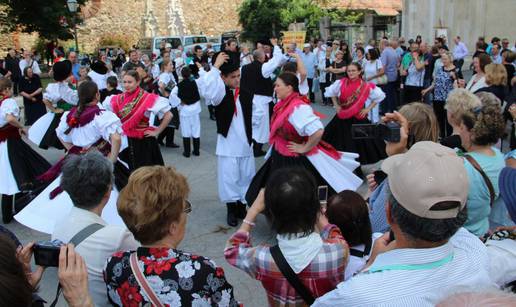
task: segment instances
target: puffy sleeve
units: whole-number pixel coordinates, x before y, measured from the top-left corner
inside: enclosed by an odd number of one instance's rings
[[[273,57],[267,62],[262,65],[262,76],[265,78],[269,78],[274,72],[277,67],[281,65],[283,57],[282,56],[281,48],[279,46],[275,46],[273,50]]]
[[[370,100],[378,103],[384,100],[386,96],[385,94],[379,86],[375,86],[375,88],[371,90],[369,97]]]
[[[204,85],[205,99],[210,100],[211,104],[215,106],[219,105],[222,101],[226,93],[225,85],[220,75],[220,70],[214,67],[204,76]]]
[[[69,111],[65,112],[64,112],[62,117],[61,118],[58,126],[56,129],[56,134],[59,138],[65,142],[70,143],[72,142],[71,136],[64,133],[69,127],[66,121],[67,121],[67,117],[69,113]]]
[[[53,83],[49,84],[48,84],[43,94],[43,99],[50,101],[54,106],[56,105],[58,100],[59,100],[59,92],[57,88],[57,84]]]
[[[102,103],[102,107],[107,110],[112,112],[112,110],[111,99],[116,95],[109,95],[111,96],[107,96]]]
[[[2,118],[6,118],[7,115],[10,114],[17,118],[19,117],[20,111],[19,107],[14,99],[6,99],[1,105],[0,109],[0,113],[2,117]]]
[[[298,133],[302,136],[309,136],[321,129],[325,129],[319,117],[315,115],[312,108],[308,105],[299,105],[293,112],[289,117],[289,121],[294,127]]]
[[[162,119],[165,113],[169,112],[171,109],[168,99],[163,97],[159,97],[156,101],[152,108],[151,108],[145,113],[152,113],[156,115],[159,119]],[[146,114],[149,115],[150,118],[150,114]]]
[[[341,80],[337,80],[330,86],[325,89],[325,97],[329,98],[330,97],[338,97],[340,96]]]
[[[77,105],[78,103],[78,95],[77,90],[72,89],[65,83],[60,83],[59,86],[59,98],[63,100],[69,104],[73,105]]]
[[[168,100],[169,98],[169,104],[170,104],[172,108],[176,108],[180,105],[181,101],[179,97],[178,96],[178,88],[177,86],[173,88],[171,93],[170,94]]]
[[[95,118],[95,126],[104,140],[110,140],[110,136],[115,133],[121,134],[123,133],[122,128],[122,124],[119,118],[111,111],[103,110],[103,112]]]

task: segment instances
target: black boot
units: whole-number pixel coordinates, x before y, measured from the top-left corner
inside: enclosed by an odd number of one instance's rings
[[[238,200],[236,208],[237,206],[236,214],[237,218],[242,219],[243,219],[246,217],[247,213],[247,208],[246,204],[243,203],[239,201]]]
[[[236,227],[238,224],[238,222],[236,214],[237,207],[237,203],[233,202],[226,204],[227,208],[227,224],[232,227]]]
[[[179,148],[179,145],[178,145],[174,143],[174,139],[175,129],[171,127],[167,127],[166,130],[167,131],[166,138],[166,145],[164,146],[171,148]]]
[[[192,152],[194,156],[199,156],[200,154],[200,150],[199,152],[200,146],[200,138],[193,138],[193,152]]]
[[[216,120],[215,115],[214,106],[210,105],[208,105],[209,115],[211,120]]]
[[[183,138],[183,145],[184,147],[183,156],[189,158],[190,156],[191,147],[190,142],[190,138]]]
[[[4,224],[6,224],[10,223],[13,219],[13,195],[2,195],[2,219]]]
[[[259,143],[258,143],[255,141],[253,141],[253,149],[254,157],[258,157],[265,156],[266,152],[265,153],[262,149],[263,144]]]
[[[157,140],[159,145],[163,146],[165,145],[163,141],[165,138],[167,134],[166,134],[168,129],[171,129],[168,127],[164,129],[158,136]]]

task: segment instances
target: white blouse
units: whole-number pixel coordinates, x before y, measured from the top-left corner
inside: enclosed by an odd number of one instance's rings
[[[89,123],[83,126],[72,129],[69,134],[65,134],[65,132],[69,127],[66,121],[69,111],[65,112],[61,118],[59,125],[56,129],[56,133],[59,138],[68,143],[71,143],[76,146],[84,147],[88,147],[94,144],[101,138],[107,141],[110,141],[110,136],[115,133],[123,134],[121,120],[113,112],[102,109],[102,112],[98,115]]]
[[[110,71],[103,75],[98,73],[94,71],[90,71],[89,73],[88,71],[88,76],[96,83],[99,90],[99,91],[107,88],[107,78],[111,76],[115,76],[116,78],[116,74],[112,71]]]
[[[3,127],[8,124],[7,117],[8,114],[10,114],[18,119],[20,114],[20,110],[17,103],[16,102],[13,98],[8,98],[2,102],[0,109],[0,127]]]
[[[324,128],[324,127],[319,117],[314,114],[312,107],[306,104],[302,104],[304,105],[297,106],[289,117],[288,119],[289,123],[293,125],[297,132],[301,136],[310,136],[319,130]]]
[[[369,78],[377,74],[379,69],[383,68],[382,63],[380,59],[376,59],[373,63],[373,61],[364,61],[363,67],[364,71],[364,75],[365,79]],[[378,77],[367,82],[373,82],[371,83],[377,84],[378,80]]]
[[[306,80],[301,81],[301,76],[298,72],[297,74],[297,77],[299,81],[299,93],[302,95],[308,95],[309,91],[309,87],[307,78],[304,79]]]
[[[476,74],[472,76],[472,77],[467,84],[465,89],[473,93],[474,93],[480,89],[489,86],[486,84],[485,77],[486,76],[481,77],[477,82],[474,82],[475,78],[476,78]]]
[[[59,100],[63,100],[67,103],[73,105],[78,105],[78,95],[77,91],[69,87],[67,82],[56,82],[54,83],[49,83],[43,94],[43,98],[51,102],[54,107],[56,107]]]

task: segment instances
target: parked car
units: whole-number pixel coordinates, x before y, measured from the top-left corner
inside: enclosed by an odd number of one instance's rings
[[[179,36],[166,36],[162,37],[153,37],[152,55],[155,59],[156,58],[160,56],[160,49],[162,41],[166,41],[164,42],[171,44],[171,47],[172,51],[177,50],[179,46],[183,45],[182,38]]]
[[[150,57],[152,57],[152,48],[153,38],[147,37],[148,38],[143,38],[139,40],[136,46],[143,54],[147,54]]]

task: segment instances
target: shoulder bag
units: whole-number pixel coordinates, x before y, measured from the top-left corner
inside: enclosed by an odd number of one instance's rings
[[[495,199],[496,194],[495,191],[494,187],[490,179],[489,178],[478,163],[473,157],[469,155],[464,156],[468,161],[480,174],[483,178],[489,191],[490,197],[490,207],[492,207]]]
[[[137,282],[141,289],[145,294],[147,298],[151,301],[152,306],[159,307],[163,307],[165,306],[160,300],[154,291],[153,291],[145,277],[141,271],[138,265],[137,255],[137,251],[136,251],[130,255],[130,266],[133,273]]]

